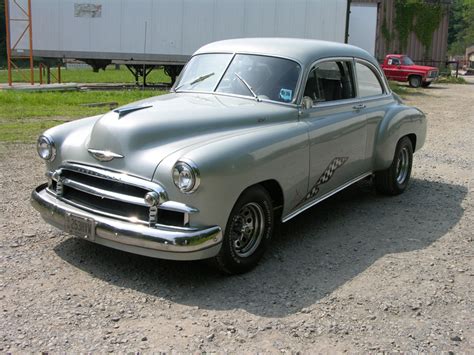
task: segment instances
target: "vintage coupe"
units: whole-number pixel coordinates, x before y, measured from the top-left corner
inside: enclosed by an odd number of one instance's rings
[[[32,191],[32,203],[47,222],[69,233],[102,245],[152,257],[180,260],[212,259],[226,273],[242,273],[254,267],[268,246],[277,223],[286,221],[359,180],[373,176],[377,191],[390,195],[400,194],[406,189],[411,173],[413,152],[421,148],[425,141],[426,121],[423,113],[402,103],[398,96],[392,93],[376,60],[364,50],[348,45],[313,40],[263,38],[227,40],[208,44],[194,54],[169,94],[130,104],[102,115],[78,120],[49,129],[39,137],[37,145],[39,156],[46,161],[47,182]]]

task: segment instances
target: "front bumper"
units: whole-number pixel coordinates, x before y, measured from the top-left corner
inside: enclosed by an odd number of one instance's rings
[[[193,228],[174,228],[152,227],[121,221],[111,218],[90,213],[66,203],[58,199],[46,191],[46,184],[38,186],[32,193],[31,202],[34,208],[39,211],[43,219],[50,224],[60,229],[65,230],[66,219],[68,215],[83,217],[93,221],[94,225],[94,238],[89,240],[99,244],[137,254],[164,259],[179,260],[196,260],[214,257],[219,252],[222,241],[222,232],[219,226],[206,227],[201,229]]]

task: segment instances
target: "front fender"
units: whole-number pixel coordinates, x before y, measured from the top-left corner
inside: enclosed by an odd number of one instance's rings
[[[414,135],[416,139],[416,143],[415,150],[419,150],[424,144],[426,136],[427,124],[426,118],[423,112],[413,107],[406,106],[395,102],[380,122],[377,131],[374,149],[374,171],[387,169],[392,163],[396,146],[399,140],[403,137],[409,135]]]
[[[224,230],[231,210],[241,193],[250,186],[266,180],[276,180],[283,192],[284,200],[283,214],[291,209],[295,203],[303,198],[308,188],[309,155],[307,125],[296,120],[290,122],[267,125],[243,134],[212,142],[190,150],[184,150],[171,155],[161,162],[155,173],[154,179],[164,185],[169,195],[170,199],[182,202],[199,209],[199,213],[192,215],[189,223],[193,226],[218,225]],[[172,180],[172,169],[177,160],[186,158],[191,160],[199,167],[201,184],[196,192],[187,195],[180,192],[175,186]]]

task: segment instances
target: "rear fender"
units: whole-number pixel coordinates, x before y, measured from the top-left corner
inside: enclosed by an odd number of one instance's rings
[[[396,146],[399,140],[403,137],[409,135],[415,135],[416,139],[416,143],[415,150],[419,150],[424,144],[426,136],[426,117],[420,110],[397,103],[394,103],[378,126],[374,151],[374,171],[387,169],[392,163]]]

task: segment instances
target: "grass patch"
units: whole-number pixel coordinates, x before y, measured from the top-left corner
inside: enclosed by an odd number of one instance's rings
[[[62,120],[34,120],[36,121],[24,122],[16,122],[0,123],[0,142],[34,142],[38,136],[40,134],[47,129],[57,125],[66,122]]]
[[[406,96],[404,95],[410,94],[413,89],[409,88],[405,86],[400,86],[397,82],[391,81],[389,81],[389,85],[392,91],[401,96]]]
[[[109,111],[107,107],[89,107],[81,106],[81,104],[97,103],[102,102],[116,102],[121,105],[165,93],[163,91],[139,90],[109,91],[75,91],[53,92],[29,92],[8,90],[4,90],[0,92],[0,119],[7,120],[14,120],[34,118],[62,117],[71,119],[99,114]]]
[[[107,66],[106,71],[102,70],[96,73],[89,68],[66,69],[62,67],[61,74],[62,83],[127,83],[131,84],[135,83],[134,77],[125,66],[121,66],[119,70],[115,70],[115,66]],[[163,69],[155,69],[147,76],[147,83],[151,84],[156,83],[170,83],[170,78],[164,73]],[[13,82],[29,82],[29,69],[13,70]],[[0,83],[4,83],[8,82],[8,77],[7,70],[0,70]],[[34,72],[35,82],[39,84],[39,69],[35,69]],[[53,67],[51,71],[53,75],[57,75],[57,70]],[[52,78],[52,82],[56,82],[56,79]],[[43,80],[46,81],[46,76],[43,76]]]
[[[0,141],[9,142],[34,142],[38,134],[47,129],[63,122],[79,118],[91,116],[107,112],[109,107],[91,107],[81,106],[81,104],[104,102],[116,102],[120,105],[162,94],[166,92],[148,90],[144,91],[138,90],[108,91],[76,91],[54,92],[30,92],[3,90],[0,94]]]
[[[465,84],[467,83],[465,79],[463,77],[459,77],[458,75],[457,79],[455,76],[443,76],[438,78],[437,83],[441,83],[460,84]]]

